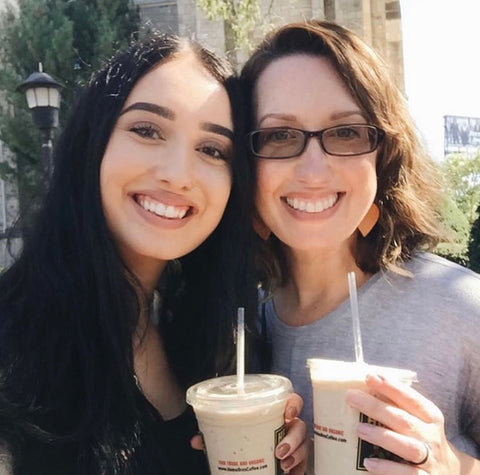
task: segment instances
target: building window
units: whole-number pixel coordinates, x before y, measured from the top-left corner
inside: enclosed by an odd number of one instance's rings
[[[335,4],[335,0],[324,0],[324,5],[325,19],[329,21],[335,21],[336,17]]]
[[[386,2],[385,6],[386,18],[388,20],[399,19],[401,18],[400,3],[399,1],[392,1],[390,2]]]

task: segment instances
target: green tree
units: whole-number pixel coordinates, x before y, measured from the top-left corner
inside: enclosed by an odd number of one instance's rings
[[[24,95],[16,91],[17,86],[34,71],[38,70],[38,63],[42,62],[43,70],[65,85],[59,119],[62,124],[78,90],[102,61],[108,59],[117,49],[126,45],[139,29],[139,12],[130,0],[17,0],[17,6],[9,5],[0,15],[0,105],[0,138],[14,154],[15,169],[10,168],[5,163],[0,171],[1,175],[17,174],[22,206],[29,202],[31,193],[39,181],[42,166],[39,134],[33,126]]]
[[[440,217],[446,231],[446,241],[440,243],[435,250],[435,253],[463,265],[468,265],[468,243],[470,232],[470,224],[464,213],[458,207],[454,199],[449,195],[447,195],[442,209]]]
[[[480,203],[477,209],[477,217],[472,227],[470,236],[470,240],[468,250],[469,264],[471,269],[477,272],[480,272]]]
[[[439,244],[437,253],[468,266],[469,264],[469,245],[471,228],[478,215],[478,206],[480,202],[480,154],[473,157],[460,154],[451,154],[441,163],[441,168],[446,184],[446,200],[442,215],[442,219],[447,229],[451,231],[451,242]]]
[[[441,167],[447,183],[448,189],[458,207],[465,215],[471,226],[477,217],[477,207],[480,200],[480,153],[473,157],[461,154],[452,154],[447,156]]]
[[[261,12],[257,0],[197,0],[197,4],[210,20],[216,20],[220,19],[224,21],[225,46],[227,57],[234,66],[238,65],[237,55],[237,51],[242,49],[248,52],[252,48],[251,39],[251,35],[254,29],[261,24]]]

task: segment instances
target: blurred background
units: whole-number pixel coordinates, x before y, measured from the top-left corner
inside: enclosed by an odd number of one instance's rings
[[[239,69],[251,50],[269,29],[287,22],[312,18],[333,20],[357,32],[387,60],[398,86],[404,93],[425,145],[445,177],[445,201],[441,219],[451,231],[451,239],[439,245],[436,253],[480,271],[480,99],[478,81],[480,69],[475,46],[480,7],[479,0],[116,0],[0,0],[0,269],[9,265],[21,245],[21,233],[15,223],[21,210],[34,205],[36,195],[45,185],[45,171],[48,167],[48,156],[78,90],[99,66],[130,41],[154,29],[191,37],[229,59]],[[25,89],[41,70],[41,82],[47,79],[60,94],[60,105],[44,105],[46,112],[59,114],[59,122],[42,126],[26,104]]]

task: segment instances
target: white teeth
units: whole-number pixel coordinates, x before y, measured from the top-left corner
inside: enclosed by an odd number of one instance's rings
[[[165,205],[161,203],[157,203],[153,211],[157,214],[160,215],[165,215],[165,211],[166,209]]]
[[[297,210],[302,211],[309,213],[316,213],[321,212],[327,209],[332,207],[338,200],[338,194],[335,194],[321,200],[313,201],[309,201],[303,200],[296,198],[285,198],[288,205]]]
[[[173,218],[180,219],[184,217],[188,211],[188,207],[178,207],[171,205],[166,205],[162,203],[149,201],[149,200],[144,198],[139,200],[138,199],[138,203],[146,210],[160,216],[172,219]]]
[[[176,211],[173,206],[168,206],[166,209],[165,213],[166,217],[170,218],[174,218],[176,215],[177,214]]]

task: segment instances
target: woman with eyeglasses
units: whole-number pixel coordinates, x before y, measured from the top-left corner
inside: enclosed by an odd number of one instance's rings
[[[252,130],[248,137],[251,152],[257,159],[256,226],[262,242],[259,257],[263,299],[260,309],[262,329],[271,347],[265,362],[273,372],[288,375],[304,399],[304,418],[312,429],[312,391],[305,359],[319,357],[354,361],[355,357],[347,274],[354,271],[357,283],[364,356],[367,363],[411,369],[418,373],[418,384],[413,389],[371,374],[366,381],[371,394],[356,390],[349,391],[346,402],[383,425],[358,424],[358,436],[401,457],[403,462],[377,458],[364,460],[367,471],[377,474],[480,474],[480,336],[480,276],[429,252],[443,235],[437,216],[442,194],[436,168],[422,147],[402,96],[390,78],[384,63],[364,42],[346,28],[321,20],[282,26],[263,41],[245,65],[242,76],[249,95]]]

